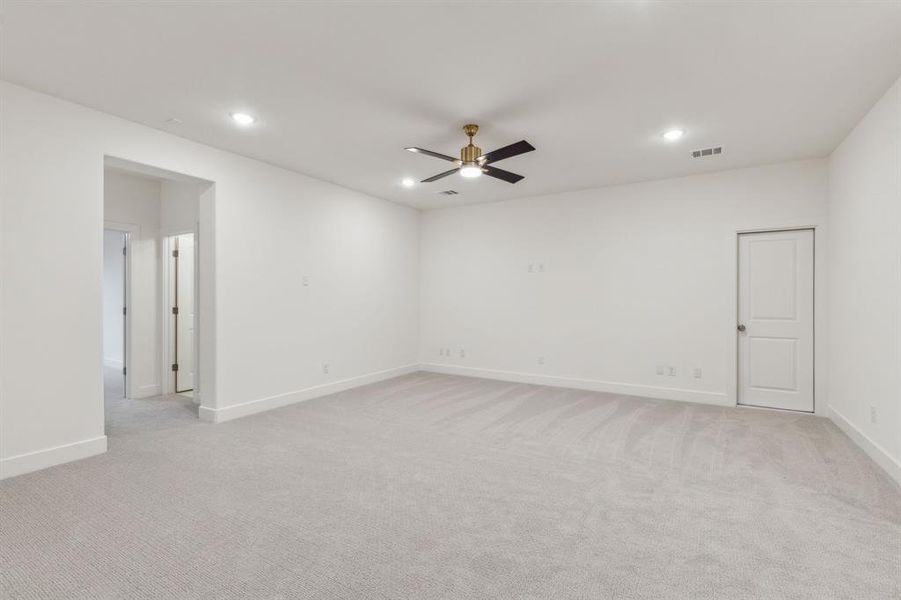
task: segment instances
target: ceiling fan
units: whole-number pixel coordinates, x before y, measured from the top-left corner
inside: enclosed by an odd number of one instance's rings
[[[523,140],[484,154],[479,147],[473,145],[472,139],[479,129],[477,124],[468,124],[463,127],[464,132],[469,138],[469,144],[462,148],[459,159],[439,153],[415,147],[409,147],[405,150],[446,160],[456,164],[455,168],[422,180],[422,183],[429,183],[458,172],[464,177],[469,178],[479,177],[483,174],[514,184],[525,177],[490,165],[495,162],[535,150],[527,141]]]

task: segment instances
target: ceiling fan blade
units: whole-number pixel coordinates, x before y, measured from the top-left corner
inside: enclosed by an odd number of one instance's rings
[[[421,183],[427,183],[432,182],[455,173],[460,169],[456,168],[436,175],[428,178],[421,181]]]
[[[463,163],[461,160],[450,156],[427,150],[419,148],[413,147],[409,147],[405,149],[412,152],[426,155],[445,160],[459,164]]]
[[[482,164],[488,164],[529,152],[536,149],[525,140],[517,142],[501,148],[497,149],[479,157],[478,161]]]
[[[481,171],[486,175],[500,179],[509,183],[514,184],[523,179],[525,177],[511,172],[494,167],[488,166],[483,166]]]

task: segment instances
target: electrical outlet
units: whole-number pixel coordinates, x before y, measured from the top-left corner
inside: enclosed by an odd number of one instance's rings
[[[544,365],[545,363],[545,357],[543,356],[539,356],[537,360],[537,361],[539,365]]]
[[[661,376],[665,373],[663,365],[657,365],[656,368],[656,374]]]
[[[309,285],[309,277],[305,275],[303,276],[302,277],[302,284],[304,287],[308,287]]]
[[[702,372],[701,368],[695,368],[693,372],[693,376],[698,379],[702,378]]]
[[[324,374],[329,374],[329,363],[323,363],[322,368],[323,375]]]
[[[667,375],[673,377],[671,376],[676,376],[677,372],[677,371],[676,367],[675,367],[669,366],[671,367],[668,367]]]
[[[531,273],[532,272],[534,272],[534,265],[530,263],[527,268],[527,271]]]
[[[459,355],[461,359],[466,357],[466,353],[464,349],[460,349]]]
[[[877,422],[877,411],[875,406],[871,405],[870,406],[870,420],[872,424],[876,424]]]
[[[545,272],[545,266],[543,263],[539,263],[541,264],[538,264],[537,269],[538,272]]]

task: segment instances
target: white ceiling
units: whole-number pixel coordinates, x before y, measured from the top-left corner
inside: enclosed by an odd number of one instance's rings
[[[227,150],[276,164],[377,196],[424,208],[528,196],[828,154],[901,72],[901,2],[582,2],[578,3],[234,2],[97,2],[39,3],[3,0],[0,74],[4,79]],[[399,185],[402,177],[424,178],[448,169],[448,163],[402,150],[411,144],[455,156],[466,140],[459,128],[470,120],[482,126],[476,142],[486,151],[525,138],[538,150],[497,164],[527,177],[515,186],[486,177],[466,181],[458,175],[407,190]],[[256,127],[241,130],[229,121],[228,112],[239,108],[260,117]],[[723,144],[723,156],[691,160],[689,150]],[[676,144],[662,141],[659,133],[672,126],[684,127],[688,134]],[[458,197],[437,195],[444,189],[458,189]]]

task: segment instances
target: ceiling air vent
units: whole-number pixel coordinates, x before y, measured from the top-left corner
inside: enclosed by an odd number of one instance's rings
[[[447,195],[449,196],[458,194],[458,192],[454,190],[447,190],[439,192],[439,194],[443,195]]]
[[[722,146],[718,146],[714,147],[696,150],[691,153],[692,158],[699,158],[713,156],[722,154]]]

